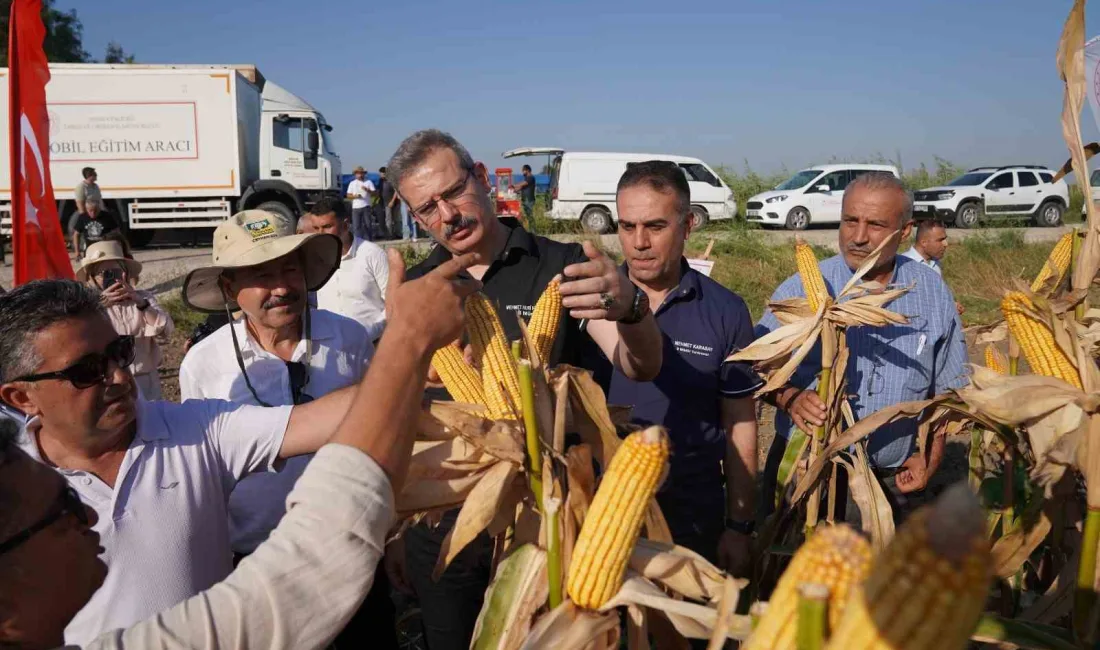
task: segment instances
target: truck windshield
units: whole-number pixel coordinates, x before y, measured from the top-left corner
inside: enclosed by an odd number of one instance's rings
[[[777,186],[775,190],[793,190],[801,188],[809,184],[814,179],[821,174],[821,170],[804,170],[797,173],[787,181]]]
[[[335,138],[332,130],[321,129],[321,138],[324,150],[326,154],[334,156],[338,155],[336,151]]]

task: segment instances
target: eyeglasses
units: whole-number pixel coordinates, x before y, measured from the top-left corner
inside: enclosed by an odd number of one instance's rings
[[[28,375],[14,379],[13,381],[33,382],[50,379],[67,380],[77,389],[86,389],[101,383],[106,379],[110,364],[114,363],[121,368],[129,367],[134,361],[135,355],[134,336],[124,335],[119,337],[106,346],[103,353],[95,353],[87,355],[69,367],[58,371]]]
[[[472,170],[467,170],[461,182],[442,192],[438,196],[416,208],[410,207],[410,211],[427,226],[432,226],[439,218],[438,203],[443,202],[453,205],[462,199],[469,191],[469,182],[472,176]]]
[[[66,485],[60,492],[53,505],[39,521],[0,544],[0,555],[12,551],[27,541],[35,535],[51,525],[67,514],[71,514],[82,526],[90,526],[90,521],[87,511],[78,494],[71,486]]]

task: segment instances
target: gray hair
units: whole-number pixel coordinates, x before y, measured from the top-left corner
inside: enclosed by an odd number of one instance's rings
[[[9,382],[18,377],[33,373],[43,362],[34,344],[34,339],[39,333],[60,322],[96,315],[107,316],[100,302],[99,292],[85,284],[70,280],[36,280],[18,287],[0,297],[0,382]]]
[[[455,153],[462,168],[468,171],[473,171],[475,163],[468,150],[450,134],[437,129],[424,129],[414,133],[403,140],[386,165],[386,174],[389,181],[400,193],[400,183],[407,173],[425,160],[430,153],[439,149],[449,149]]]
[[[853,190],[858,188],[866,190],[891,190],[899,192],[904,196],[905,202],[903,210],[900,216],[899,227],[903,227],[911,221],[913,212],[913,195],[904,185],[900,179],[892,173],[883,171],[869,171],[859,175],[849,183],[845,189],[845,197],[849,196]]]

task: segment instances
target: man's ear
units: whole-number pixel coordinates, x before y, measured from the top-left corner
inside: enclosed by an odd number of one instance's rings
[[[491,187],[488,176],[487,168],[483,162],[478,161],[474,163],[473,173],[485,191],[491,190]]]
[[[905,241],[909,239],[912,233],[914,222],[911,218],[906,223],[902,228],[901,236],[900,241]]]
[[[40,414],[37,406],[26,389],[23,382],[0,384],[0,401],[30,416],[35,416]]]

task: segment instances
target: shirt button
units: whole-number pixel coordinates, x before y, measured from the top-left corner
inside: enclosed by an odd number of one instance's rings
[[[91,485],[92,481],[90,478],[86,477],[81,480],[82,484],[86,486]]]

